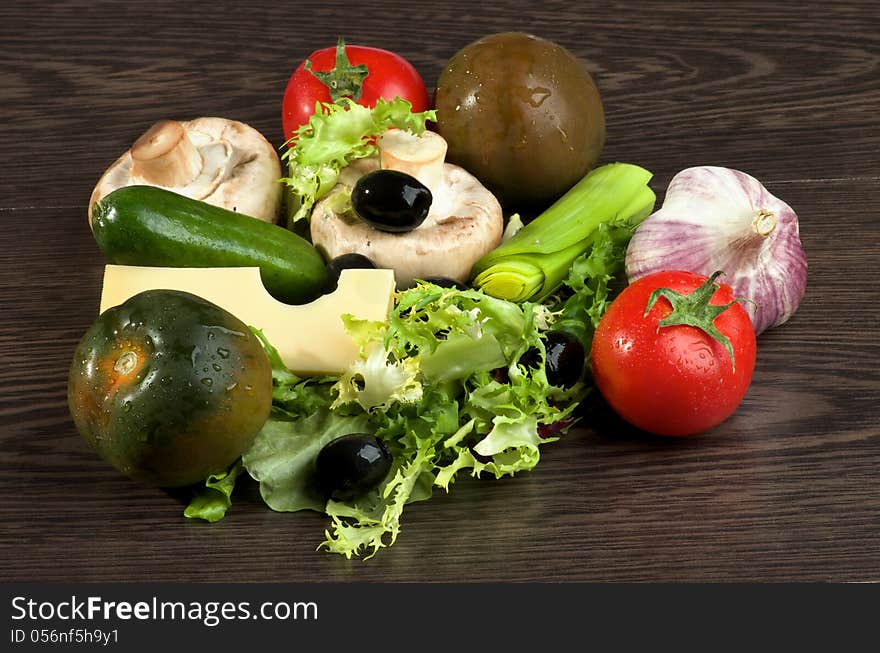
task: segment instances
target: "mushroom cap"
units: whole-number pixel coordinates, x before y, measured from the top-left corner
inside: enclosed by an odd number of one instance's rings
[[[261,133],[245,123],[218,117],[200,117],[189,121],[160,121],[143,135],[105,171],[94,189],[89,202],[88,214],[91,225],[93,205],[100,199],[120,187],[138,184],[159,186],[183,195],[269,222],[277,222],[282,203],[281,166],[277,152]]]
[[[434,199],[428,217],[417,229],[403,233],[390,233],[374,229],[350,212],[336,214],[332,209],[335,196],[343,192],[349,192],[360,177],[380,167],[378,157],[359,159],[342,170],[336,187],[314,207],[310,225],[312,241],[329,259],[347,253],[358,253],[369,257],[379,268],[394,269],[398,287],[409,287],[416,279],[434,276],[447,277],[464,283],[468,280],[472,266],[480,257],[500,244],[503,227],[502,209],[497,199],[474,177],[462,168],[451,164],[443,163],[443,183],[433,189]]]

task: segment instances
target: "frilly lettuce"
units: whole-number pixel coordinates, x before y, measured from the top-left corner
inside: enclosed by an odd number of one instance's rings
[[[354,402],[360,405],[365,411],[388,410],[394,402],[412,403],[422,398],[422,386],[418,379],[419,368],[417,359],[394,360],[392,353],[377,345],[366,358],[356,361],[340,378],[333,388],[337,396],[330,408],[334,408]]]

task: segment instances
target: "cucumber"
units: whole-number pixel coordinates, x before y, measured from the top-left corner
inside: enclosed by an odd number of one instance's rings
[[[285,228],[153,186],[134,185],[120,188],[103,197],[93,208],[92,231],[99,247],[114,264],[165,267],[260,267],[263,284],[269,293],[278,300],[289,304],[306,303],[320,295],[328,277],[328,271],[322,256],[311,243]]]

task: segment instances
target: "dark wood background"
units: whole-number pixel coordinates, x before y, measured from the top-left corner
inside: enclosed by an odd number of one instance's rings
[[[880,254],[880,55],[878,7],[875,2],[540,2],[342,2],[71,2],[0,4],[0,307],[0,580],[330,581],[879,581],[880,571],[880,415],[878,258]],[[75,344],[96,316],[104,260],[86,224],[86,202],[101,172],[157,119],[218,115],[248,122],[281,146],[280,101],[288,75],[310,51],[335,43],[336,37],[397,51],[413,62],[431,87],[448,57],[477,37],[504,30],[526,31],[557,41],[585,60],[604,98],[609,132],[603,161],[627,160],[652,169],[659,201],[672,174],[694,164],[718,164],[748,171],[797,210],[810,268],[806,298],[790,323],[761,336],[753,385],[736,415],[709,434],[686,440],[655,439],[629,430],[601,411],[558,443],[545,448],[538,469],[510,480],[457,482],[450,493],[407,508],[399,541],[366,563],[316,551],[327,521],[320,514],[278,514],[263,507],[252,484],[243,487],[226,519],[214,525],[185,520],[176,498],[129,482],[99,460],[75,432],[66,407],[66,374]]]

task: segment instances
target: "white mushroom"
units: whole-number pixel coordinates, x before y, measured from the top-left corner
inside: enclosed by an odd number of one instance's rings
[[[89,221],[91,225],[93,206],[98,200],[120,187],[141,184],[162,187],[192,198],[270,222],[276,222],[280,213],[282,196],[280,160],[274,148],[257,130],[243,123],[218,117],[203,117],[188,121],[163,120],[155,124],[136,141],[101,177],[92,194],[89,205]]]
[[[342,170],[336,187],[314,207],[310,223],[312,241],[329,259],[346,253],[357,253],[367,256],[379,267],[394,269],[398,287],[408,287],[417,279],[429,277],[446,277],[463,283],[468,280],[472,266],[483,255],[500,244],[503,226],[502,209],[497,199],[474,177],[462,168],[445,162],[446,141],[438,134],[426,130],[420,137],[402,130],[391,130],[378,139],[379,156],[356,161]],[[358,218],[350,209],[339,212],[339,194],[349,193],[361,176],[381,168],[400,170],[417,178],[432,192],[432,202],[428,216],[421,225],[408,233],[393,233],[377,230]]]

